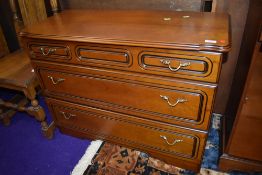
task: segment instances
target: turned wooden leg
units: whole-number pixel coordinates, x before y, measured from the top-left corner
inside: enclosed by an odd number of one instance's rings
[[[9,126],[11,122],[11,119],[7,117],[6,117],[2,119],[2,121],[4,125],[5,126]]]
[[[37,100],[35,99],[36,95],[35,87],[31,87],[24,90],[24,94],[31,100],[31,106],[26,109],[27,112],[31,115],[35,117],[36,119],[37,120],[41,122],[41,128],[43,135],[49,139],[53,138],[53,134],[54,132],[55,126],[53,122],[48,126],[48,125],[46,121],[46,117],[45,113],[43,109],[39,104]]]
[[[34,100],[31,100],[31,106],[27,108],[27,112],[31,115],[35,117],[36,119],[37,120],[41,122],[41,128],[44,135],[49,138],[49,137],[53,137],[47,135],[48,125],[46,121],[46,118],[45,113],[42,107],[41,107],[36,99],[32,99]]]
[[[3,108],[0,106],[0,119],[2,120],[2,122],[5,126],[9,126],[11,122],[10,118],[7,117],[4,117],[4,114],[3,114]],[[1,103],[2,101],[0,103]],[[1,100],[1,99],[0,99]]]

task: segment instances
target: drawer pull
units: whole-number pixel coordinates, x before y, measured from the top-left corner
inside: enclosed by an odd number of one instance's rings
[[[76,115],[68,113],[66,113],[62,111],[60,111],[60,112],[66,120],[68,120],[72,117],[75,117]]]
[[[48,76],[49,79],[50,77],[50,79],[54,85],[56,85],[64,81],[66,79],[60,78],[58,78],[56,79],[51,76]]]
[[[168,105],[172,107],[175,107],[177,104],[187,102],[187,100],[186,99],[178,98],[174,104],[173,104],[169,101],[169,97],[167,96],[160,95],[161,98],[167,101]]]
[[[174,72],[175,72],[179,70],[183,67],[186,67],[190,65],[190,62],[187,62],[183,63],[179,62],[179,66],[176,68],[172,68],[171,65],[171,60],[167,59],[162,59],[164,60],[160,60],[160,62],[166,65],[168,65],[169,69]]]
[[[47,52],[45,52],[45,48],[41,47],[40,50],[43,56],[47,56],[52,54],[57,50],[53,48],[49,48]]]
[[[161,138],[165,140],[165,141],[168,145],[172,146],[180,142],[183,142],[183,140],[180,140],[176,139],[172,142],[174,143],[170,143],[167,138],[168,137],[164,136],[160,135]]]

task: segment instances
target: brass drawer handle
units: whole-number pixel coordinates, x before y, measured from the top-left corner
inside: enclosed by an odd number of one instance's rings
[[[54,48],[49,48],[47,52],[45,52],[45,48],[41,47],[40,50],[43,56],[47,56],[52,54],[57,50]]]
[[[66,79],[60,78],[58,78],[56,79],[51,76],[48,76],[48,77],[52,82],[55,86],[56,85],[64,81]]]
[[[66,113],[62,111],[60,111],[60,112],[66,120],[68,120],[72,117],[75,117],[76,115],[68,113]]]
[[[183,67],[186,67],[190,65],[192,63],[188,62],[183,63],[179,62],[179,66],[176,68],[172,68],[171,65],[171,60],[167,59],[162,59],[164,60],[160,60],[160,62],[166,65],[168,65],[169,69],[174,72],[178,71],[179,70]]]
[[[168,105],[172,107],[174,107],[180,103],[183,103],[188,101],[186,99],[178,98],[174,104],[173,104],[169,101],[169,97],[167,96],[160,95],[161,98],[167,101]]]
[[[167,138],[168,137],[160,135],[161,138],[165,140],[165,141],[168,145],[172,146],[180,142],[183,142],[183,140],[176,139],[172,142],[174,143],[170,143]]]

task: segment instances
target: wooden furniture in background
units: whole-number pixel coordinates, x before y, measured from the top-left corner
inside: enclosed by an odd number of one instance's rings
[[[62,132],[76,136],[92,139],[100,139],[121,145],[142,150],[165,161],[187,169],[198,171],[200,167],[210,121],[216,89],[222,62],[226,53],[230,50],[228,16],[222,14],[187,12],[120,10],[67,10],[59,14],[25,29],[21,34],[25,49],[31,58],[33,66],[39,79],[55,122]]]
[[[230,92],[238,59],[243,34],[246,22],[246,19],[248,11],[249,4],[249,0],[216,0],[216,4],[215,11],[221,13],[227,13],[230,15],[231,27],[231,42],[232,48],[229,54],[228,55],[228,59],[225,63],[224,61],[221,72],[221,76],[217,92],[217,96],[215,100],[214,108],[214,112],[220,114],[225,115],[228,101],[230,94]]]
[[[38,103],[36,99],[36,89],[39,85],[37,78],[31,66],[29,58],[22,49],[4,56],[0,61],[0,87],[15,90],[20,91],[24,93],[25,97],[31,101],[31,107],[25,107],[27,100],[22,98],[19,102],[20,97],[16,96],[9,101],[5,101],[0,98],[0,117],[4,122],[7,126],[10,122],[11,117],[15,114],[15,110],[27,112],[41,122],[42,129],[43,133],[46,137],[51,138],[53,131],[53,125],[48,126],[47,121],[46,123],[45,113],[42,108]],[[28,25],[33,24],[47,17],[43,0],[37,1],[27,1],[19,0],[18,2],[14,0],[10,0],[11,11],[13,15],[14,24],[17,34],[24,26],[24,24]],[[21,11],[22,20],[21,20],[17,11]]]
[[[29,57],[22,51],[18,51],[13,53],[9,54],[0,60],[0,87],[19,91],[23,92],[26,97],[31,101],[31,106],[28,107],[24,107],[25,103],[20,105],[14,104],[10,102],[4,102],[0,97],[0,106],[14,109],[20,111],[24,111],[35,117],[35,118],[41,122],[42,130],[45,136],[49,137],[53,136],[48,131],[48,126],[45,120],[45,113],[42,108],[38,103],[36,99],[36,90],[35,90],[38,85],[38,81],[32,68],[30,62]],[[10,124],[10,116],[6,116],[0,113],[0,119],[4,120],[5,124]]]
[[[0,58],[7,54],[9,52],[5,38],[1,27],[0,25]]]
[[[235,170],[253,172],[262,172],[262,134],[261,130],[262,126],[262,77],[262,73],[261,69],[262,65],[262,45],[261,47],[262,40],[261,36],[262,24],[262,18],[261,14],[262,6],[262,1],[258,0],[251,0],[243,39],[236,72],[233,87],[232,85],[230,100],[228,104],[226,116],[224,118],[224,130],[223,134],[224,138],[223,142],[224,144],[223,153],[220,159],[219,165],[222,170],[227,171]]]

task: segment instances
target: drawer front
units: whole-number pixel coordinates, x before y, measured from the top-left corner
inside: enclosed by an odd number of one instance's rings
[[[62,60],[66,59],[67,60],[71,59],[70,51],[69,46],[63,45],[64,44],[41,43],[29,42],[28,45],[29,52],[32,59],[36,58],[37,59],[51,59],[51,60],[55,59]]]
[[[111,66],[122,67],[130,67],[132,63],[132,57],[130,53],[127,49],[120,47],[115,47],[103,45],[81,45],[76,47],[76,55],[78,62],[78,64],[87,65],[91,65],[105,67]]]
[[[173,124],[176,124],[178,120],[182,120],[184,122],[190,122],[196,125],[201,125],[205,117],[209,117],[206,112],[206,106],[213,102],[208,100],[209,96],[205,93],[199,90],[180,87],[171,87],[165,88],[154,85],[146,85],[136,82],[131,83],[120,79],[116,80],[112,79],[109,77],[103,77],[96,75],[81,75],[65,73],[41,69],[37,72],[39,72],[44,88],[49,92],[58,95],[73,97],[76,99],[84,99],[91,102],[92,105],[99,104],[104,104],[101,106],[113,106],[115,110],[122,109],[122,112],[132,111],[137,114],[146,114],[142,116],[152,119]]]
[[[169,76],[179,77],[189,79],[205,81],[210,82],[217,82],[218,80],[220,69],[222,59],[221,54],[195,52],[175,51],[169,50],[158,50],[154,51],[142,51],[139,55],[139,62],[140,66],[144,69],[145,73],[150,73]]]
[[[71,128],[71,129],[83,131],[98,136],[97,138],[102,139],[116,141],[123,144],[129,144],[141,149],[149,149],[167,154],[170,156],[175,156],[188,159],[199,159],[199,150],[203,150],[199,146],[204,142],[205,134],[177,128],[173,126],[173,130],[166,129],[161,126],[158,127],[144,123],[140,123],[136,118],[129,116],[111,112],[104,111],[99,109],[83,106],[73,104],[56,100],[50,100],[49,98],[48,103],[55,117],[56,123],[60,126]]]

